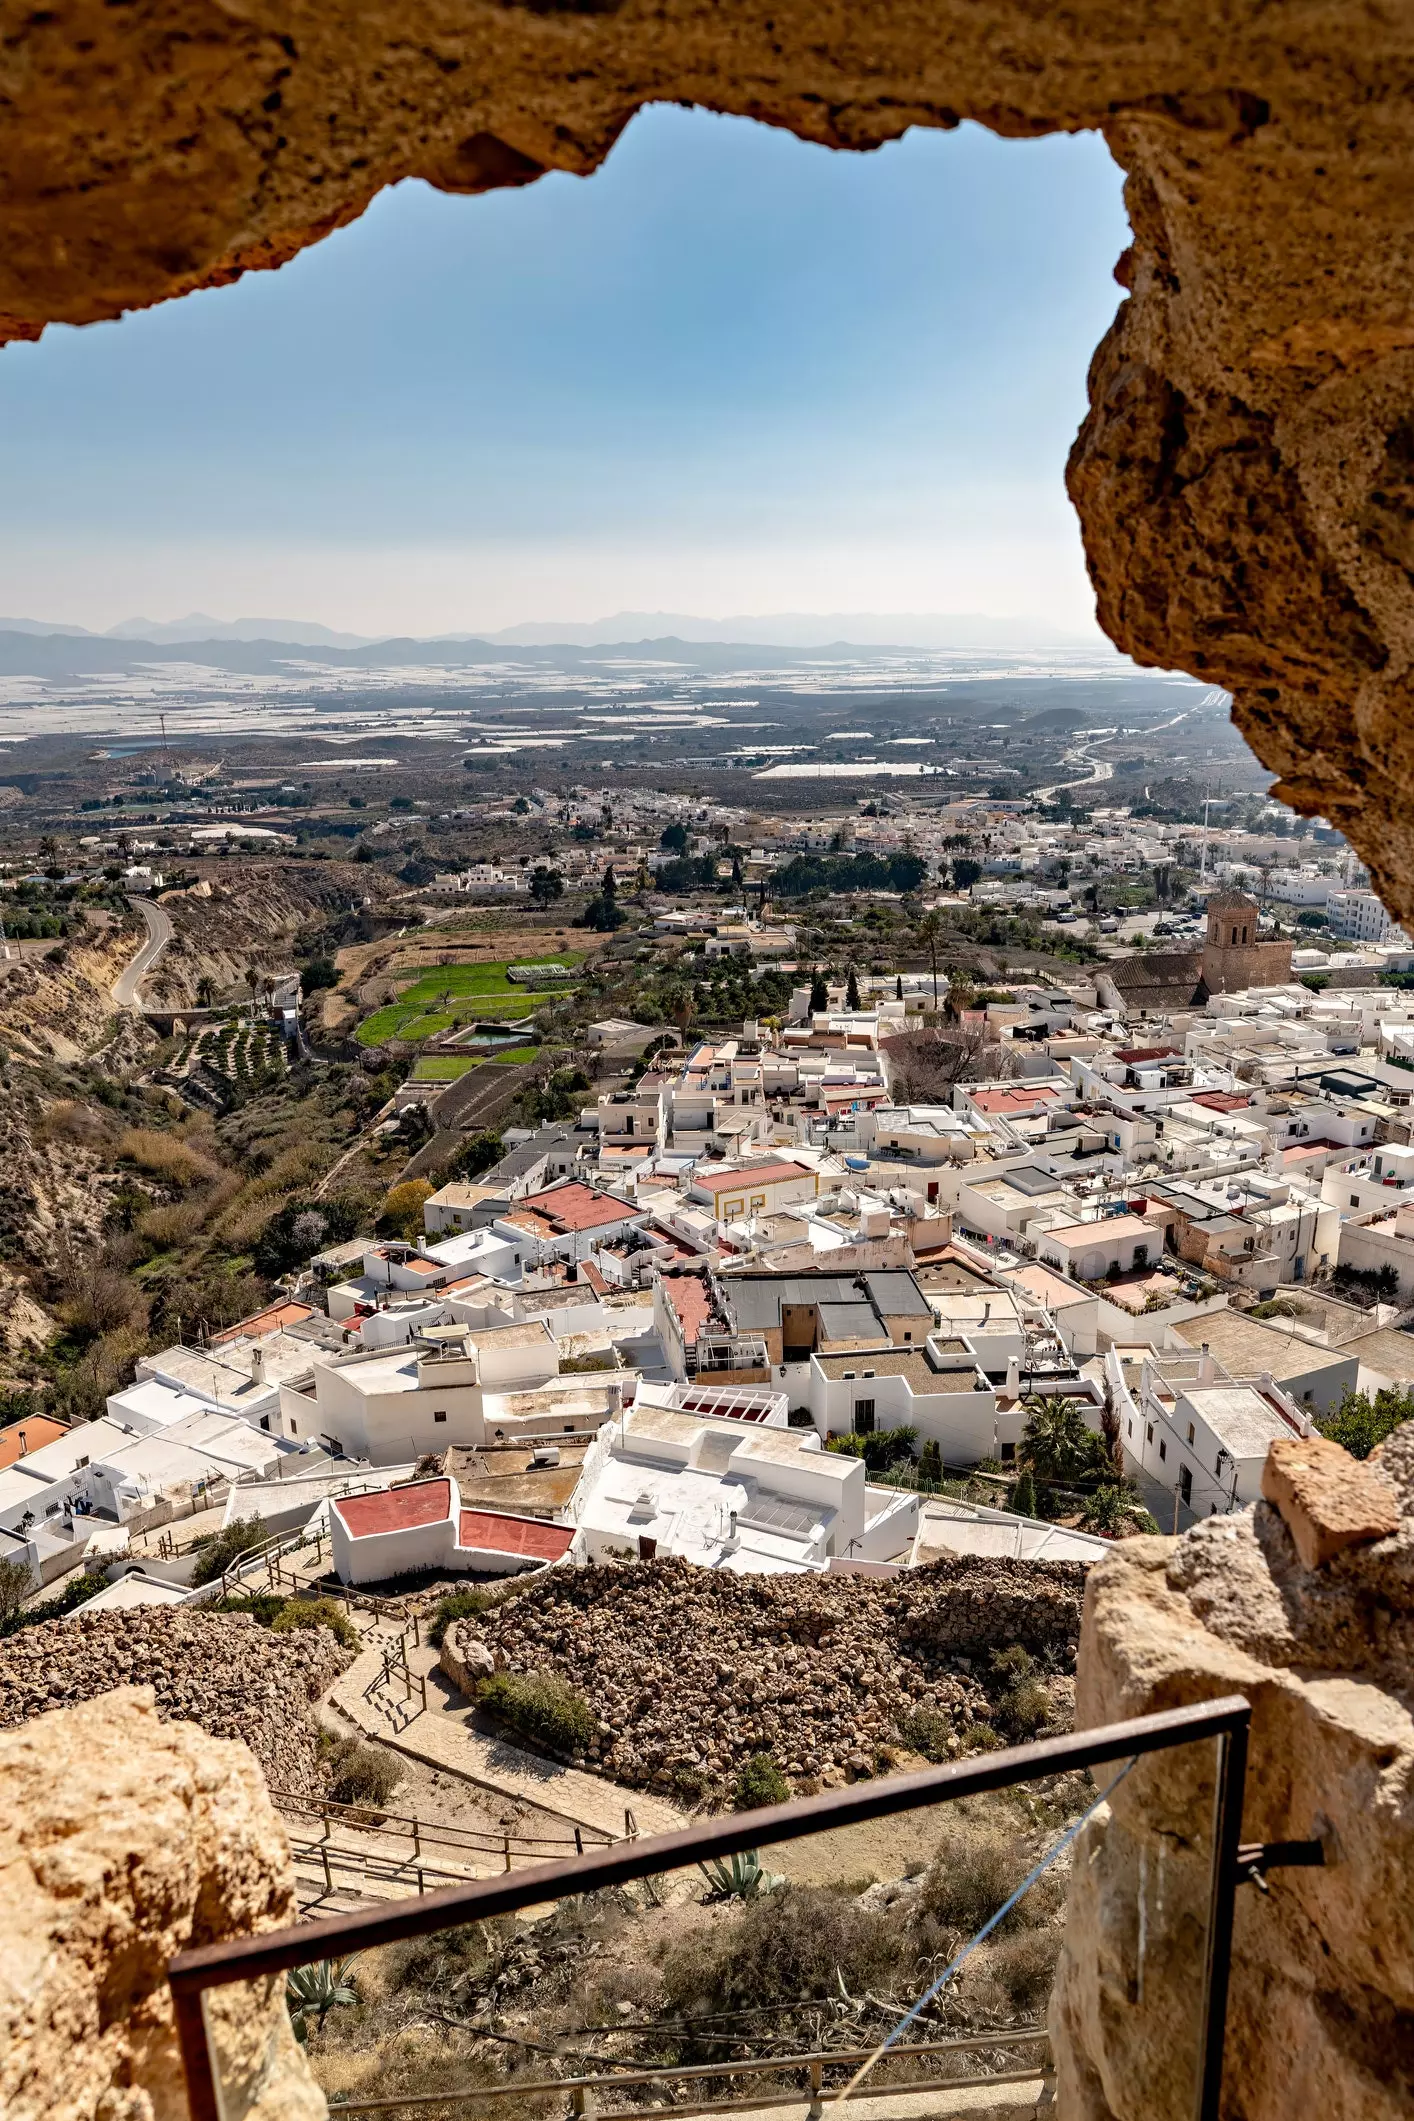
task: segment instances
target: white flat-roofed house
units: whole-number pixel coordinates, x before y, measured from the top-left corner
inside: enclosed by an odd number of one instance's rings
[[[1126,1467],[1164,1530],[1183,1529],[1202,1518],[1242,1509],[1260,1497],[1262,1471],[1271,1441],[1309,1435],[1312,1418],[1267,1373],[1246,1380],[1233,1377],[1208,1351],[1158,1354],[1143,1360],[1136,1390],[1113,1351],[1105,1360],[1120,1420]]]
[[[330,1286],[327,1297],[328,1315],[338,1322],[390,1301],[396,1296],[425,1296],[433,1293],[449,1278],[452,1270],[445,1261],[407,1243],[393,1242],[368,1246],[363,1255],[363,1272],[358,1278]]]
[[[741,1573],[816,1573],[836,1559],[889,1561],[907,1556],[917,1527],[919,1499],[913,1493],[869,1488],[862,1460],[822,1451],[815,1432],[769,1427],[647,1403],[607,1424],[588,1455],[566,1515],[584,1532],[587,1558],[678,1556],[702,1567]]]
[[[1149,1264],[1162,1253],[1162,1235],[1153,1225],[1137,1215],[1127,1214],[1090,1221],[1054,1226],[1040,1234],[1037,1254],[1043,1263],[1081,1282],[1095,1282],[1113,1274],[1126,1274]]]
[[[542,1384],[558,1374],[558,1344],[544,1320],[484,1329],[445,1328],[448,1341],[370,1355],[316,1357],[310,1390],[282,1389],[280,1409],[281,1434],[298,1442],[318,1442],[345,1455],[383,1464],[444,1450],[449,1444],[477,1445],[485,1440],[484,1400],[487,1394]]]
[[[996,1453],[996,1393],[966,1338],[930,1335],[921,1345],[887,1348],[856,1354],[811,1354],[809,1366],[808,1402],[812,1419],[821,1436],[874,1433],[902,1428],[914,1428],[920,1441],[937,1443],[945,1463],[967,1466]]]
[[[429,1239],[444,1236],[456,1231],[471,1229],[476,1209],[486,1200],[500,1197],[498,1188],[484,1184],[453,1181],[445,1184],[423,1203],[423,1225]]]

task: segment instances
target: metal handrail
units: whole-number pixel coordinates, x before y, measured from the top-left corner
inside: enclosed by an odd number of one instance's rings
[[[834,2065],[858,2065],[873,2056],[874,2048],[815,2049],[790,2055],[760,2057],[722,2062],[627,2069],[558,2079],[525,2080],[403,2097],[339,2100],[334,2110],[340,2114],[445,2103],[504,2098],[509,2090],[517,2097],[560,2092],[572,2095],[576,2112],[589,2111],[582,2103],[585,2093],[740,2076],[762,2076],[799,2068],[811,2071],[811,2092],[819,2093],[824,2069]],[[1048,2027],[1010,2028],[938,2041],[896,2044],[889,2052],[890,2058],[944,2055],[1050,2043]],[[1034,2079],[1041,2064],[1037,2063],[1022,2071],[988,2075],[984,2080],[956,2076],[890,2085],[891,2091],[900,2092],[980,2082],[991,2084]],[[674,2103],[673,2112],[727,2111],[734,2102],[683,2108]],[[776,2102],[751,2099],[751,2108]],[[780,2103],[799,2104],[800,2094]]]
[[[1218,2121],[1235,1898],[1241,1876],[1238,1853],[1251,1708],[1236,1695],[954,1762],[911,1775],[857,1784],[813,1798],[734,1814],[673,1833],[597,1849],[576,1860],[531,1867],[400,1903],[190,1949],[173,1958],[167,1969],[193,2121],[222,2121],[202,1998],[207,1989],[287,1971],[302,1964],[407,1940],[452,1925],[489,1920],[566,1897],[626,1884],[648,1875],[988,1792],[1055,1774],[1082,1770],[1211,1738],[1218,1742],[1212,1861],[1202,2003],[1196,2121]]]
[[[503,1852],[507,1835],[426,1821],[415,1816],[391,1813],[379,1804],[346,1804],[320,1798],[310,1798],[279,1785],[270,1784],[269,1792],[278,1809],[287,1814],[309,1816],[363,1831],[391,1833],[411,1839],[416,1849],[423,1843],[476,1852]],[[561,1836],[508,1836],[516,1854],[544,1848],[567,1858],[571,1849],[581,1855],[586,1845],[612,1846],[618,1837],[606,1830],[583,1826]],[[378,1814],[376,1825],[370,1823],[370,1813]]]

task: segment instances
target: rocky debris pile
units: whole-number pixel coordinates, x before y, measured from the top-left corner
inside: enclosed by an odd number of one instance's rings
[[[458,1655],[468,1665],[478,1638],[499,1664],[516,1672],[553,1671],[588,1700],[598,1719],[587,1763],[630,1785],[704,1789],[736,1774],[755,1752],[769,1751],[793,1781],[826,1784],[874,1771],[882,1748],[897,1744],[909,1718],[927,1711],[959,1728],[989,1722],[990,1652],[1020,1645],[1053,1672],[1056,1713],[1063,1713],[1079,1633],[1085,1569],[1077,1563],[1019,1565],[995,1559],[949,1558],[900,1578],[744,1576],[709,1573],[673,1559],[559,1572],[458,1630]]]
[[[190,1720],[215,1737],[242,1739],[259,1760],[269,1781],[312,1795],[322,1789],[316,1726],[310,1706],[353,1659],[324,1627],[274,1634],[243,1614],[207,1614],[170,1608],[140,1608],[72,1617],[27,1628],[0,1643],[0,1728],[17,1726],[50,1709],[85,1701],[120,1686],[152,1686],[160,1717]]]

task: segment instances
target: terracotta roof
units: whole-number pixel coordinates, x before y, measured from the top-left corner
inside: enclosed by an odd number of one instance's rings
[[[567,1551],[575,1535],[572,1528],[536,1520],[525,1519],[472,1509],[463,1509],[460,1514],[458,1545],[463,1548],[472,1548],[550,1560],[557,1560]]]
[[[213,1344],[220,1344],[240,1338],[254,1337],[258,1338],[304,1321],[313,1315],[313,1306],[301,1303],[289,1301],[276,1303],[213,1337]]]
[[[522,1205],[525,1211],[545,1217],[564,1231],[583,1231],[605,1226],[631,1218],[635,1211],[631,1202],[608,1193],[598,1192],[581,1182],[570,1180],[526,1197]]]
[[[24,1417],[0,1430],[0,1470],[13,1465],[22,1457],[58,1439],[67,1433],[67,1425],[48,1416],[36,1414]]]
[[[331,1505],[343,1521],[351,1537],[356,1539],[433,1524],[448,1519],[451,1513],[451,1483],[446,1478],[391,1488],[385,1491],[338,1499]]]
[[[745,1191],[763,1184],[773,1185],[797,1178],[810,1178],[813,1174],[806,1168],[789,1161],[775,1161],[718,1172],[693,1171],[691,1184],[713,1194],[725,1191]]]
[[[709,1322],[712,1312],[711,1295],[701,1274],[666,1274],[661,1277],[660,1285],[679,1322],[685,1343],[689,1346],[694,1345],[701,1331]]]
[[[1226,1113],[1247,1108],[1251,1102],[1248,1094],[1225,1093],[1213,1091],[1195,1093],[1189,1101],[1193,1103],[1221,1113]]]
[[[1053,1085],[1039,1084],[1029,1090],[996,1089],[968,1092],[971,1102],[981,1112],[994,1114],[1021,1113],[1035,1110],[1037,1106],[1057,1099],[1061,1094],[1059,1088]]]

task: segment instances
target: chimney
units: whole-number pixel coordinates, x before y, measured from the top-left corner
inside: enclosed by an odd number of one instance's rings
[[[1201,1345],[1199,1361],[1198,1382],[1207,1383],[1212,1381],[1215,1368],[1215,1364],[1210,1352],[1210,1346],[1206,1342]]]
[[[260,1384],[266,1383],[265,1352],[262,1346],[258,1345],[252,1349],[251,1358],[251,1378],[253,1383]]]

